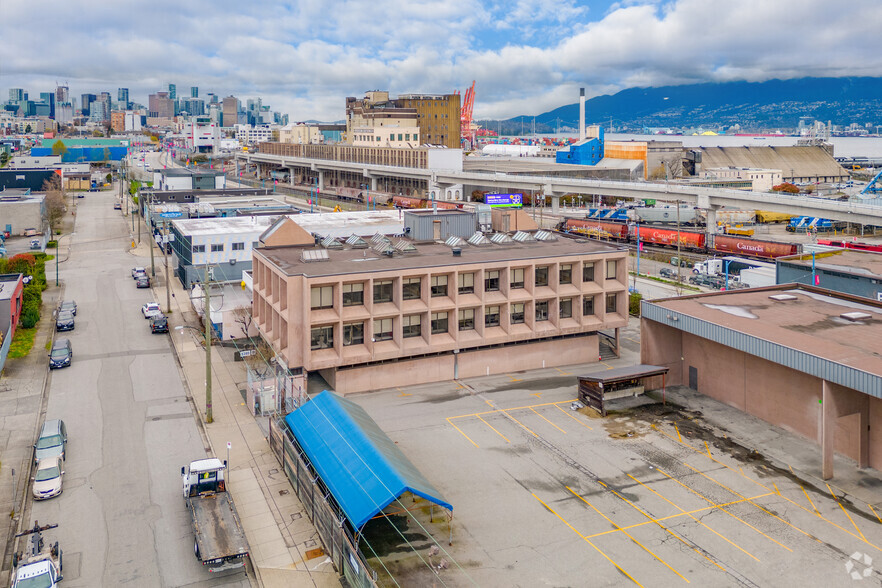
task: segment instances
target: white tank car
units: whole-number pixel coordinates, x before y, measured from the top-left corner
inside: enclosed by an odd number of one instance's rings
[[[681,206],[679,212],[679,220],[677,206],[668,206],[666,207],[642,207],[629,209],[629,220],[650,224],[678,224],[678,220],[681,225],[692,225],[696,226],[704,223],[704,219],[701,216],[700,211],[691,206]]]
[[[756,222],[756,210],[716,210],[716,222],[719,224],[752,224]],[[706,224],[707,210],[700,210],[701,221]]]

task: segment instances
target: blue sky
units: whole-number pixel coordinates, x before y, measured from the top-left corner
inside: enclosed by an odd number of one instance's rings
[[[66,80],[74,96],[129,87],[133,98],[146,104],[146,96],[174,82],[183,94],[192,84],[221,96],[256,97],[295,120],[341,120],[346,96],[360,96],[370,89],[387,89],[393,93],[445,93],[464,89],[476,79],[476,117],[500,118],[541,113],[578,100],[578,88],[584,86],[589,96],[612,93],[628,87],[738,80],[756,81],[809,76],[882,75],[879,33],[882,28],[882,1],[854,0],[839,4],[828,0],[587,0],[316,0],[251,2],[239,0],[116,0],[0,0],[0,101],[11,87],[23,87],[35,96]]]

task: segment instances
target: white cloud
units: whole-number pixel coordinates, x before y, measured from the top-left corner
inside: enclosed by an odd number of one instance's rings
[[[0,99],[9,87],[25,87],[34,95],[67,80],[74,95],[129,87],[134,98],[145,103],[147,95],[175,82],[183,95],[191,84],[220,95],[260,96],[275,109],[289,113],[292,119],[342,119],[345,96],[358,96],[368,89],[387,89],[393,92],[450,92],[476,81],[476,117],[530,116],[577,100],[579,85],[592,96],[634,86],[811,76],[882,75],[882,58],[876,36],[882,28],[882,5],[876,0],[852,0],[847,7],[823,0],[681,0],[659,1],[495,0],[320,0],[244,2],[237,0],[154,0],[150,2],[89,0],[4,0],[0,2]]]

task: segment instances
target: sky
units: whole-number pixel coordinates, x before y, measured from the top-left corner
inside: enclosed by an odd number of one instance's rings
[[[7,100],[9,88],[24,88],[34,97],[66,82],[73,96],[108,91],[116,99],[118,87],[129,87],[131,99],[147,105],[147,95],[175,83],[179,97],[198,85],[201,97],[209,92],[246,99],[260,96],[274,110],[289,114],[291,121],[344,119],[346,96],[362,97],[370,89],[390,90],[391,94],[462,92],[476,80],[475,119],[536,115],[578,100],[580,86],[589,97],[613,93],[626,88],[720,81],[784,79],[812,76],[882,76],[879,33],[882,29],[882,0],[619,0],[299,0],[149,0],[0,0],[0,102]]]

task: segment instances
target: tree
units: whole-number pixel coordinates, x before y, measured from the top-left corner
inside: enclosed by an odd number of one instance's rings
[[[46,211],[50,228],[53,230],[59,229],[65,212],[64,196],[61,187],[61,182],[59,177],[55,176],[50,180],[45,181],[43,187],[45,194]]]
[[[0,155],[0,167],[5,167],[7,164],[10,158],[10,153],[4,150]]]
[[[25,133],[28,134],[32,132],[32,128],[30,124],[28,124],[25,129]]]
[[[92,136],[95,137],[104,137],[104,133],[100,130],[96,129],[92,131]]]
[[[110,158],[111,156],[111,152],[110,154],[109,148],[105,147],[102,153],[102,163],[106,164]]]
[[[64,156],[67,152],[67,148],[62,140],[58,139],[52,146],[52,151],[53,155]]]

